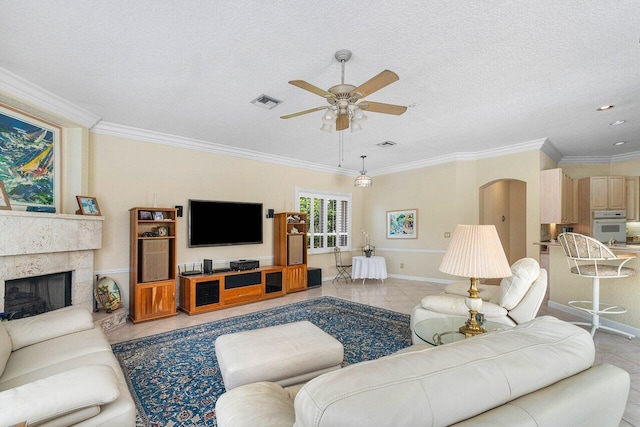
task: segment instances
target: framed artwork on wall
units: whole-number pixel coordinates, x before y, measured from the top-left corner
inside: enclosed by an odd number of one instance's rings
[[[387,211],[387,239],[410,239],[417,238],[417,209],[407,209],[409,210]]]
[[[4,182],[5,190],[14,205],[58,207],[61,191],[61,128],[5,105],[0,104],[0,175],[0,181]]]

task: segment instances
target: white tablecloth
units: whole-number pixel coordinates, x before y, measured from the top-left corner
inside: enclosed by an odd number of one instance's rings
[[[352,277],[355,279],[363,278],[363,284],[365,279],[381,279],[384,281],[387,277],[387,271],[384,257],[378,256],[364,257],[366,256],[354,256],[352,259]]]

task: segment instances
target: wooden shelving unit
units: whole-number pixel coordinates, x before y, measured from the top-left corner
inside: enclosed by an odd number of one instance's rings
[[[285,287],[284,267],[276,266],[269,266],[252,270],[180,276],[180,309],[190,315],[197,314],[277,297],[285,295]]]
[[[130,210],[130,289],[129,318],[135,323],[176,315],[176,279],[177,275],[176,252],[176,208],[136,207]]]
[[[274,222],[274,264],[286,267],[285,273],[287,286],[286,293],[302,291],[307,289],[307,233],[308,221],[306,213],[298,212],[283,212],[275,215]]]

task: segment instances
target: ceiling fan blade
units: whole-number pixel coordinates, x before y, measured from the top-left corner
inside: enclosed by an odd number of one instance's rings
[[[338,116],[336,122],[336,130],[339,131],[346,129],[349,127],[349,119],[348,115],[344,114]]]
[[[380,73],[358,87],[354,89],[350,92],[350,96],[357,96],[357,98],[363,98],[377,91],[400,79],[397,74],[389,70],[385,70]]]
[[[335,96],[331,93],[318,87],[306,82],[302,80],[293,80],[288,82],[289,83],[300,88],[326,98],[331,98]]]
[[[324,106],[322,107],[318,107],[290,114],[279,117],[282,119],[287,119],[295,117],[306,114],[325,109],[328,107]]]
[[[382,113],[387,114],[400,115],[404,113],[408,108],[405,106],[394,105],[390,104],[373,102],[369,101],[364,101],[356,105],[359,108],[371,112]]]

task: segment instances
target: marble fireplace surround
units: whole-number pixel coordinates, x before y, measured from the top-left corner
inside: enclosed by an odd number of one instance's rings
[[[101,247],[103,217],[60,214],[52,214],[18,211],[0,211],[0,312],[4,312],[5,281],[68,271],[72,271],[72,305],[84,308],[91,311],[93,307],[93,251]]]

